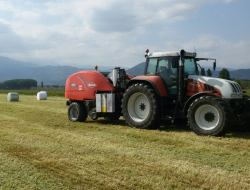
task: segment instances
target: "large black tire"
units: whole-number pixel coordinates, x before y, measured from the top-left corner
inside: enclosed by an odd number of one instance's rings
[[[159,99],[157,96],[156,92],[149,86],[144,84],[133,84],[128,88],[123,96],[122,104],[122,108],[123,116],[126,122],[132,127],[134,127],[144,129],[151,129],[159,127],[161,120],[160,108]]]
[[[250,131],[250,124],[249,126],[250,120],[250,101],[249,97],[243,97],[245,98],[244,103],[244,110],[242,110],[241,115],[242,116],[244,117],[236,117],[235,115],[234,119],[234,123],[232,129],[234,131],[246,132]]]
[[[232,121],[233,116],[231,108],[227,102],[219,98],[217,98],[209,96],[203,96],[198,98],[190,105],[190,106],[188,110],[188,121],[191,129],[198,135],[221,136],[225,135],[231,127]]]
[[[70,121],[77,122],[75,121],[83,122],[87,119],[88,115],[88,113],[86,107],[83,103],[74,102],[72,103],[71,103],[68,109],[68,117]]]

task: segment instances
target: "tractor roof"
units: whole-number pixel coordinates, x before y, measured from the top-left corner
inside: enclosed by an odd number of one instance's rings
[[[180,51],[172,51],[170,52],[159,52],[147,53],[147,56],[150,57],[159,57],[174,56],[180,56]],[[190,57],[196,57],[196,53],[189,52],[185,52],[185,56]]]

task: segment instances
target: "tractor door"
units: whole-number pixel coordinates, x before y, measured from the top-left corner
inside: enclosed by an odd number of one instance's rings
[[[177,78],[178,72],[178,68],[172,68],[172,61],[178,58],[169,56],[170,57],[151,58],[147,59],[147,61],[146,70],[144,71],[145,75],[150,75],[148,76],[156,75],[160,76],[163,80],[166,87],[167,91],[169,95],[177,95],[177,91],[178,77]]]
[[[166,87],[167,87],[167,90],[170,95],[177,95],[177,89],[178,79],[177,75],[178,71],[177,68],[172,68],[172,61],[177,58],[169,57],[160,57],[162,58],[158,58],[158,63],[156,73],[162,78],[164,82]]]

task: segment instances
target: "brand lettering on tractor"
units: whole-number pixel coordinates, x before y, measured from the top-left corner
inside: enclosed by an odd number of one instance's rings
[[[195,86],[200,87],[200,85],[198,81],[194,81],[190,83],[191,86]]]
[[[92,82],[87,85],[89,88],[93,88],[97,86],[94,82]]]

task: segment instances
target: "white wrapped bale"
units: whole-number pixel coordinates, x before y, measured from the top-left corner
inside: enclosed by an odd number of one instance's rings
[[[19,101],[19,94],[18,93],[10,92],[9,94],[8,92],[7,99],[9,102],[12,101]]]
[[[47,92],[45,91],[41,91],[37,93],[37,100],[47,100]]]

